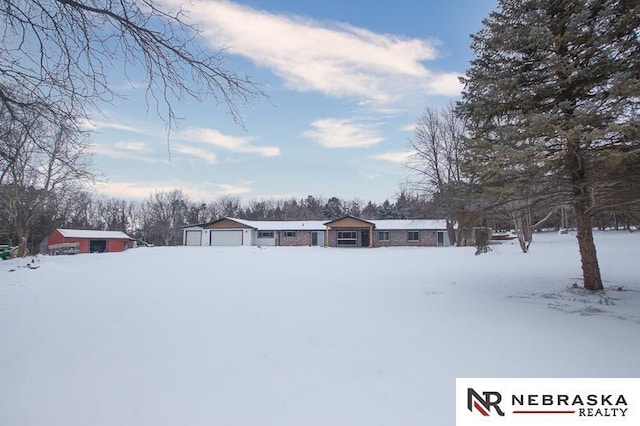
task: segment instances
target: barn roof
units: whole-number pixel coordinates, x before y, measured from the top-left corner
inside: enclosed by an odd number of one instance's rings
[[[88,230],[64,229],[56,229],[63,237],[68,238],[76,238],[99,239],[125,239],[134,240],[124,233],[119,231],[110,231]]]

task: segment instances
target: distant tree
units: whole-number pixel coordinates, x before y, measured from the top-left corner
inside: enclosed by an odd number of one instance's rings
[[[468,120],[471,136],[466,145],[474,161],[485,168],[481,184],[496,184],[495,176],[509,178],[501,184],[506,188],[522,182],[538,195],[556,198],[570,204],[574,211],[585,288],[596,291],[603,288],[592,230],[592,217],[599,211],[637,203],[640,199],[638,191],[640,153],[640,36],[640,3],[634,1],[604,0],[557,1],[553,0],[499,0],[499,9],[483,21],[483,28],[473,36],[472,47],[476,56],[464,79],[464,89],[459,111]],[[500,170],[510,170],[509,174],[501,174]]]
[[[376,219],[377,217],[378,206],[373,202],[369,200],[364,208],[363,207],[361,213],[361,217],[366,220]]]
[[[360,208],[361,203],[359,200],[355,199],[351,200],[344,203],[344,209],[345,215],[349,215],[355,217],[360,217],[361,215],[361,206]]]
[[[226,195],[219,198],[215,203],[217,207],[216,210],[219,217],[237,217],[241,215],[242,206],[240,198],[237,196]]]
[[[400,215],[399,214],[395,203],[391,204],[387,198],[378,208],[376,214],[376,219],[386,220],[393,219],[399,219]]]
[[[58,215],[62,218],[63,222],[60,227],[75,229],[99,229],[99,224],[97,220],[98,216],[98,202],[89,192],[82,190],[61,194],[57,194],[53,202]],[[53,231],[54,227],[50,227],[49,232]]]
[[[411,216],[412,204],[411,198],[406,191],[401,191],[397,198],[395,203],[396,209],[398,213],[398,217],[401,219],[406,219]]]
[[[462,189],[467,179],[462,172],[462,165],[463,157],[461,152],[466,131],[465,119],[455,112],[455,107],[451,104],[442,109],[427,108],[416,124],[414,135],[411,140],[413,154],[408,164],[413,176],[409,183],[409,187],[412,191],[434,199],[440,212],[440,217],[446,219],[449,238],[452,243],[456,243],[457,237],[455,230],[456,223],[462,218],[471,217],[467,214],[463,215],[459,214],[469,202],[465,198],[466,193]],[[466,225],[461,224],[460,229]]]
[[[400,219],[425,219],[430,214],[429,209],[429,204],[430,198],[425,194],[410,190],[406,188],[402,188],[395,202],[397,212]],[[444,212],[440,212],[429,218],[440,219],[445,216]]]
[[[333,220],[341,217],[345,215],[345,211],[344,208],[343,203],[339,198],[334,196],[334,197],[329,198],[324,207],[322,212],[324,219]]]
[[[187,224],[199,224],[204,223],[210,220],[209,211],[207,204],[203,202],[197,203],[189,203],[187,207],[187,211],[185,220]]]
[[[99,228],[112,231],[121,231],[126,233],[132,230],[133,219],[132,216],[132,208],[128,200],[111,198],[112,199],[103,199],[97,201],[97,212],[101,220]]]
[[[487,221],[483,221],[482,226],[474,228],[476,245],[476,249],[475,256],[482,254],[488,253],[491,249],[489,243],[491,238],[490,229],[487,225]]]
[[[51,122],[48,116],[39,115],[39,109],[26,109],[14,114],[0,104],[0,211],[8,218],[13,240],[19,247],[19,255],[24,256],[27,252],[27,244],[32,223],[41,211],[48,198],[56,191],[60,193],[76,189],[84,182],[92,178],[86,135],[78,131],[73,124],[63,121],[56,123]]]
[[[186,224],[187,206],[189,202],[185,193],[178,189],[167,192],[160,191],[153,194],[144,201],[142,205],[142,227],[146,236],[156,245],[175,245],[179,243],[178,236],[178,228]]]
[[[282,220],[300,220],[304,219],[305,212],[304,211],[304,206],[299,203],[295,198],[291,198],[283,201],[282,206]]]
[[[271,216],[272,220],[284,220],[284,212],[283,207],[281,202],[277,202]]]
[[[265,202],[263,200],[257,201],[257,200],[249,203],[249,206],[246,207],[241,215],[242,218],[252,220],[264,220],[267,214],[266,211],[267,207]]]
[[[324,200],[320,197],[316,197],[309,195],[305,200],[304,205],[306,212],[307,219],[313,219],[317,220],[323,218],[322,211],[323,213]]]

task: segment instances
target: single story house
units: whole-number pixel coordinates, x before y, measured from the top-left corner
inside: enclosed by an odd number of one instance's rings
[[[122,232],[114,231],[80,230],[72,229],[56,229],[45,239],[41,245],[41,253],[52,254],[98,253],[109,252],[120,252],[125,250],[130,247],[134,239]]]
[[[315,246],[338,247],[377,247],[400,246],[450,246],[445,220],[363,220],[350,215],[333,221],[255,221],[233,218],[224,218],[203,224],[183,226],[183,244],[189,246]]]
[[[183,227],[183,244],[189,246],[325,246],[325,230],[324,221],[255,221],[233,218],[224,218],[208,223]]]
[[[449,246],[450,244],[445,220],[364,220],[350,216],[346,216],[337,220],[326,222],[328,247],[379,247],[402,246]]]

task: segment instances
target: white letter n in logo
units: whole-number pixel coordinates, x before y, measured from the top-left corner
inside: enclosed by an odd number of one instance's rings
[[[474,408],[484,416],[489,416],[491,411],[492,406],[500,417],[505,415],[498,405],[501,401],[502,398],[500,392],[483,392],[484,398],[479,395],[474,389],[468,387],[467,398],[467,409],[472,412]]]

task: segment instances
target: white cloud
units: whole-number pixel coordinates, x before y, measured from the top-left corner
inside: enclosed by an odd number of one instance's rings
[[[327,148],[363,148],[370,147],[377,144],[384,139],[373,129],[369,126],[362,124],[356,124],[353,120],[347,119],[327,118],[329,119],[320,119],[310,123],[313,129],[304,132],[303,136],[314,139],[321,145]]]
[[[388,152],[372,155],[370,157],[377,160],[386,161],[398,164],[404,164],[408,162],[411,157],[414,153],[413,151],[395,151],[391,152]]]
[[[461,86],[457,79],[462,74],[433,72],[426,68],[422,62],[436,59],[438,55],[436,48],[437,41],[390,34],[381,34],[342,23],[328,23],[291,15],[278,15],[225,1],[206,1],[196,0],[190,4],[192,16],[197,19],[205,37],[216,47],[224,46],[227,52],[248,58],[258,64],[267,67],[283,79],[288,87],[301,91],[317,91],[333,96],[351,96],[381,104],[389,104],[411,94],[430,94],[451,96],[459,94]],[[165,0],[177,5],[181,0]]]
[[[448,72],[450,73],[432,74],[424,81],[424,87],[427,93],[436,94],[453,97],[460,95],[463,86],[459,79],[464,76],[464,74],[455,72]]]
[[[119,149],[126,151],[141,152],[149,152],[150,150],[148,144],[139,142],[117,142],[114,146]]]
[[[193,128],[178,132],[173,135],[176,139],[192,142],[197,142],[223,148],[230,151],[238,153],[245,153],[258,154],[267,157],[274,157],[280,155],[280,149],[276,146],[258,146],[250,145],[254,138],[244,137],[239,137],[226,135],[216,130],[207,128]]]
[[[416,123],[411,123],[413,124],[408,124],[401,127],[400,130],[406,132],[414,133],[416,129]]]
[[[229,195],[236,195],[248,193],[252,191],[252,188],[246,185],[221,184],[214,185],[219,189],[215,192],[216,196]]]
[[[105,129],[126,131],[133,133],[142,134],[149,133],[147,129],[140,127],[136,127],[128,124],[120,123],[116,121],[89,120],[88,120],[84,120],[81,124],[84,129],[94,131],[105,130]]]
[[[108,197],[142,200],[148,197],[155,192],[168,192],[177,189],[185,189],[185,192],[190,200],[200,200],[211,201],[225,195],[237,195],[252,192],[252,188],[244,184],[238,185],[228,184],[224,183],[220,184],[208,184],[194,185],[193,183],[169,181],[167,182],[99,182],[93,184],[93,188],[99,193]]]
[[[162,191],[171,191],[180,187],[174,184],[162,182],[145,183],[139,182],[97,182],[93,184],[93,188],[99,193],[108,197],[142,200],[155,192]]]
[[[103,142],[103,143],[92,144],[91,151],[92,153],[105,156],[114,159],[124,159],[135,160],[153,164],[158,163],[168,164],[168,157],[161,158],[154,156],[149,145],[145,143],[137,142],[118,142],[112,145]]]
[[[176,152],[201,158],[211,164],[218,163],[215,153],[202,148],[198,148],[195,144],[203,144],[224,149],[238,154],[256,154],[265,157],[275,157],[280,155],[280,148],[276,146],[257,146],[252,143],[256,138],[226,135],[216,130],[208,128],[189,128],[185,130],[171,132],[169,136],[168,151]],[[153,152],[151,143],[129,142],[119,142],[114,144],[104,143],[94,145],[93,153],[106,155],[112,158],[126,158],[139,159],[150,162],[150,158],[133,155]],[[114,120],[112,121],[96,121],[84,123],[84,127],[95,131],[106,129],[119,130],[137,134],[141,137],[157,139],[167,139],[167,134],[160,130],[153,130],[152,126],[144,125],[132,125]],[[176,141],[184,142],[179,145]],[[157,146],[157,142],[153,144]]]
[[[193,157],[201,160],[209,164],[216,164],[218,161],[216,154],[207,150],[199,148],[190,145],[176,144],[171,145],[171,151],[177,153],[182,154],[188,157]]]

